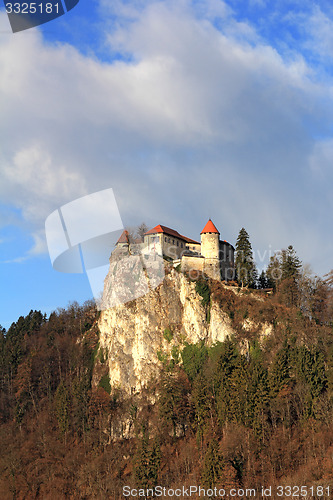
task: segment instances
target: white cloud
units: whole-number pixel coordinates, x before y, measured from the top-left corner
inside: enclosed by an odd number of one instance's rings
[[[307,48],[312,51],[317,53],[319,58],[325,60],[332,60],[333,56],[333,22],[331,18],[322,11],[318,5],[314,5],[312,14],[307,21],[306,25],[308,29],[311,40],[308,41]]]
[[[319,208],[309,213],[305,199],[313,189],[310,159],[314,153],[320,169],[324,159],[317,153],[313,132],[327,134],[332,104],[329,87],[316,82],[314,73],[300,54],[287,63],[275,49],[262,43],[250,25],[236,22],[223,2],[207,2],[193,10],[188,2],[159,3],[151,1],[115,5],[124,9],[122,18],[110,25],[108,40],[112,50],[131,54],[131,60],[107,63],[83,56],[72,46],[47,44],[37,31],[0,37],[0,97],[2,106],[0,168],[0,194],[3,201],[20,209],[36,240],[31,255],[45,250],[42,223],[55,208],[85,194],[110,187],[114,190],[124,222],[131,224],[145,220],[149,223],[159,222],[172,225],[196,238],[208,216],[217,219],[226,239],[234,239],[243,224],[255,239],[255,246],[294,244],[310,261],[325,237],[314,221]],[[317,243],[309,251],[307,244],[307,230],[316,236]],[[314,185],[317,192],[325,188],[325,173],[321,182]],[[221,28],[217,30],[214,15],[221,19]]]

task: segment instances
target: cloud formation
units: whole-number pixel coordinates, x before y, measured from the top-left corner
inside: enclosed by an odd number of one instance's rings
[[[129,5],[118,1],[105,24],[105,35],[111,53],[123,55],[109,62],[86,56],[70,45],[46,43],[38,31],[0,37],[0,96],[2,105],[0,168],[0,196],[4,202],[21,210],[27,226],[36,239],[33,254],[43,250],[43,224],[46,217],[59,206],[83,195],[110,187],[114,189],[124,223],[130,225],[145,220],[148,224],[163,223],[197,238],[207,217],[212,217],[226,239],[234,242],[240,227],[245,226],[252,237],[254,247],[262,250],[294,244],[302,259],[311,261],[318,273],[328,270],[333,241],[327,234],[331,205],[327,182],[330,178],[332,93],[330,82],[321,80],[301,52],[286,58],[261,38],[251,23],[236,20],[231,8],[221,1],[199,2],[195,9],[190,2],[133,2]],[[5,16],[0,14],[0,30],[6,22]],[[320,264],[317,258],[319,251],[323,255]]]

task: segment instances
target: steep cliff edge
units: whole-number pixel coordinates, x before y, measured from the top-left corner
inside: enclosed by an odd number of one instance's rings
[[[99,344],[99,351],[104,360],[104,369],[108,368],[111,388],[118,387],[130,394],[141,390],[153,376],[157,374],[163,363],[167,358],[176,357],[186,343],[196,343],[202,340],[208,345],[221,341],[234,334],[234,330],[230,316],[221,306],[213,293],[206,306],[203,299],[196,289],[196,283],[190,281],[182,274],[173,269],[166,275],[162,284],[148,294],[133,301],[102,311],[98,324],[100,333]],[[101,372],[95,373],[95,384],[98,384],[98,377]],[[234,292],[229,290],[225,293],[237,298]],[[222,283],[215,282],[215,286],[223,287]],[[244,321],[244,331],[249,327]]]

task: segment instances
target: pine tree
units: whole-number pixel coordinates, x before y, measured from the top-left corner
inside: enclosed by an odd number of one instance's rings
[[[189,420],[192,414],[192,409],[188,397],[190,390],[189,380],[184,372],[180,371],[179,373],[165,373],[161,378],[161,382],[159,388],[159,410],[160,416],[167,427],[171,424],[174,436],[175,438],[176,436],[177,427],[181,427],[184,435]]]
[[[314,346],[309,349],[304,345],[295,350],[294,360],[296,372],[296,381],[306,388],[306,396],[304,397],[305,411],[305,416],[309,417],[313,415],[314,411],[313,408],[319,396],[324,392],[327,387],[327,375],[325,371],[324,353],[316,346]]]
[[[289,245],[286,250],[282,250],[281,255],[281,260],[282,280],[291,278],[295,280],[299,277],[300,273],[299,269],[301,268],[302,264],[296,253],[296,252],[292,245]]]
[[[281,282],[282,274],[280,259],[280,252],[276,253],[274,253],[274,255],[270,257],[270,261],[267,268],[266,272],[267,282],[269,288],[274,288],[275,291],[277,287],[280,282]]]
[[[237,390],[234,386],[239,374],[236,373],[240,365],[240,355],[234,342],[227,338],[226,341],[222,343],[218,343],[214,346],[211,349],[210,355],[213,362],[213,382],[216,393],[216,403],[218,416],[220,423],[224,424],[227,420],[233,420],[236,418],[233,414],[234,404],[233,398],[237,398]]]
[[[266,273],[270,286],[279,291],[280,299],[288,306],[294,306],[299,304],[300,295],[299,286],[299,282],[301,275],[300,271],[302,264],[295,251],[292,245],[289,245],[287,249],[284,249],[274,254],[271,258]]]
[[[66,434],[69,429],[70,417],[70,399],[68,390],[62,381],[58,387],[56,393],[56,413],[58,421],[59,428],[62,434]]]
[[[202,483],[205,487],[210,488],[214,487],[217,483],[221,476],[223,469],[223,458],[219,450],[219,444],[215,438],[210,441],[204,460],[204,467],[201,476]]]
[[[247,231],[243,227],[239,233],[236,243],[236,257],[235,264],[237,276],[238,283],[242,286],[254,287],[256,283],[257,277],[257,272],[255,262],[254,263],[252,248]]]
[[[290,380],[289,370],[290,360],[290,346],[285,342],[283,346],[277,353],[274,361],[271,367],[269,381],[271,390],[271,394],[274,398],[279,393]]]
[[[142,431],[142,436],[139,442],[134,459],[134,468],[135,478],[139,487],[146,489],[154,487],[157,483],[159,469],[161,459],[160,446],[157,440],[151,443],[146,429],[144,425]]]
[[[300,260],[291,244],[286,250],[282,250],[281,255],[281,265],[282,277],[279,291],[282,299],[285,304],[290,307],[294,306],[299,305],[300,301],[299,279],[300,277],[300,269],[302,265]]]
[[[250,424],[254,430],[255,434],[262,440],[264,440],[267,429],[267,413],[269,398],[269,394],[268,375],[267,370],[263,364],[262,360],[257,356],[251,360],[249,367],[249,378],[248,401],[247,413]]]
[[[200,373],[196,378],[193,384],[192,394],[191,395],[195,410],[195,424],[197,432],[197,436],[198,442],[202,441],[205,431],[210,425],[210,418],[214,412],[213,408],[214,402],[213,395],[211,391],[211,387],[208,380],[204,375]]]
[[[264,289],[269,288],[268,284],[268,280],[266,274],[264,270],[263,269],[258,279],[258,288],[260,289]]]

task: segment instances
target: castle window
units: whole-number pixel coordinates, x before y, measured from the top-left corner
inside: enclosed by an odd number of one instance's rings
[[[181,248],[183,248],[183,243],[181,243]]]
[[[179,241],[177,239],[177,246],[179,246]]]
[[[175,243],[173,238],[172,243],[174,244]]]
[[[166,237],[164,238],[165,242],[167,242],[167,238]]]

